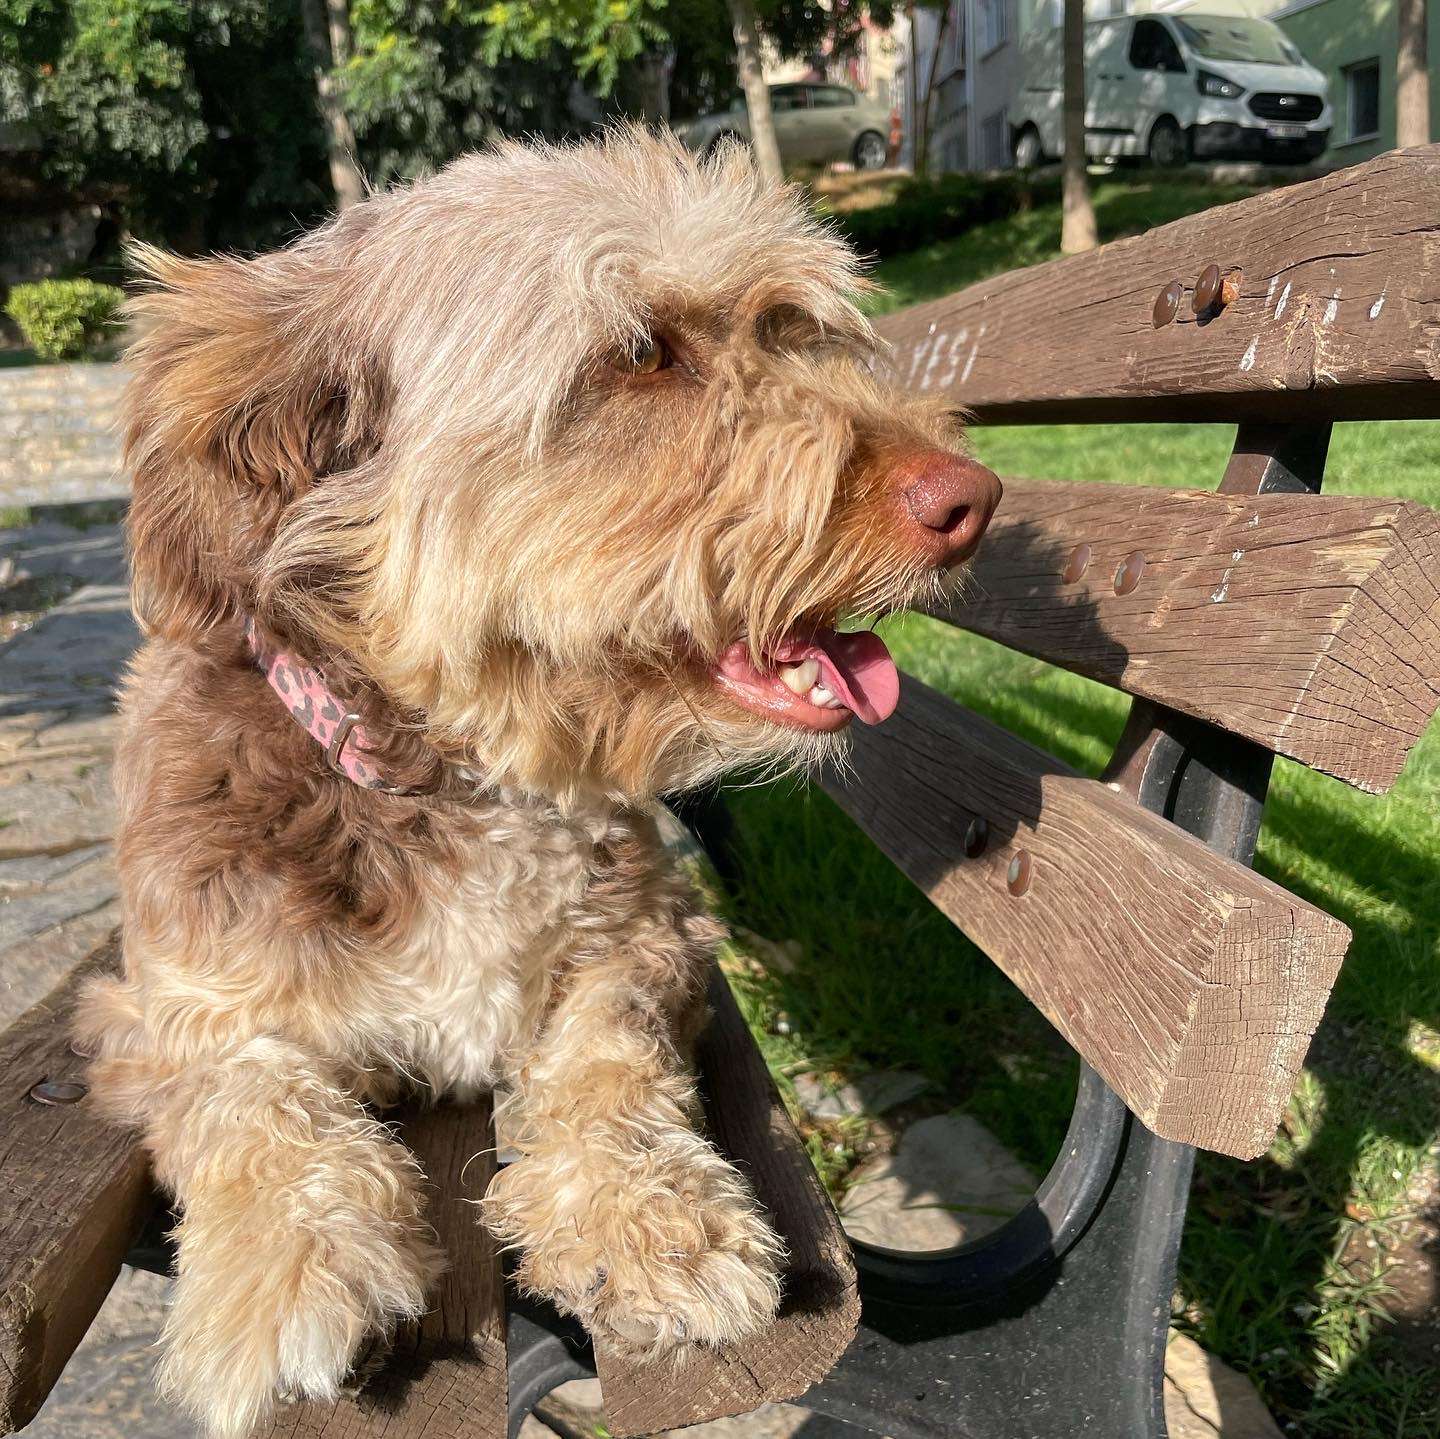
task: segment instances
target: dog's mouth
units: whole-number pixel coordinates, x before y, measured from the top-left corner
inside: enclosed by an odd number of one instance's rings
[[[884,641],[869,631],[845,633],[823,628],[789,635],[764,655],[760,667],[755,664],[745,640],[729,645],[713,668],[716,682],[731,699],[749,711],[784,725],[819,732],[839,730],[854,716],[869,725],[879,724],[893,713],[899,698],[899,674]]]

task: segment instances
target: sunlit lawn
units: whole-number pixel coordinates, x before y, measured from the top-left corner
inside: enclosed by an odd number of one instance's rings
[[[1433,725],[1389,796],[1368,796],[1282,759],[1276,767],[1256,864],[1265,874],[1350,924],[1356,937],[1281,1136],[1265,1158],[1250,1165],[1201,1156],[1182,1258],[1180,1324],[1257,1380],[1276,1415],[1308,1439],[1412,1439],[1440,1435],[1440,1354],[1417,1354],[1418,1335],[1384,1322],[1387,1256],[1435,1170],[1440,1087],[1440,727]],[[933,1107],[961,1107],[979,1117],[1039,1170],[1056,1151],[1073,1092],[1073,1059],[1019,994],[883,859],[823,795],[790,784],[733,793],[747,873],[736,917],[763,936],[801,942],[792,972],[750,975],[743,998],[774,1065],[785,1077],[807,1067],[843,1074],[881,1065],[921,1069],[933,1080]],[[1124,696],[926,619],[892,620],[887,634],[903,667],[1093,775],[1111,752],[1129,703]],[[981,429],[973,435],[979,455],[1000,472],[1055,479],[1214,487],[1224,467],[1233,427],[1112,426]],[[1326,478],[1326,491],[1406,496],[1440,507],[1440,423],[1338,425]],[[878,275],[915,300],[1049,253],[1059,218],[1040,211],[889,264]],[[1157,220],[1180,212],[1170,186],[1130,194],[1100,186],[1101,213],[1124,230],[1147,205]],[[816,1136],[817,1158],[840,1186],[856,1132]]]

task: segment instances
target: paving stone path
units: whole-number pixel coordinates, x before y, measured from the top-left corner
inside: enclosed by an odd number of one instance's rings
[[[44,995],[118,920],[112,846],[114,812],[111,791],[115,687],[138,636],[129,608],[121,537],[113,525],[81,530],[50,522],[0,534],[0,564],[12,560],[15,573],[71,575],[85,584],[0,649],[0,1026]],[[866,1167],[845,1206],[847,1225],[860,1237],[878,1232],[890,1246],[933,1250],[979,1232],[978,1219],[1024,1200],[1031,1178],[988,1132],[967,1116],[941,1115],[917,1123],[903,1136],[895,1154]],[[41,1414],[25,1432],[29,1439],[200,1439],[195,1425],[156,1398],[153,1382],[156,1340],[164,1319],[167,1283],[156,1276],[126,1270]],[[1174,1439],[1273,1439],[1278,1434],[1247,1382],[1186,1341],[1173,1354],[1166,1394]],[[836,1428],[795,1406],[774,1406],[752,1415],[683,1431],[689,1439],[831,1439]],[[812,1101],[826,1112],[876,1112],[922,1091],[918,1076],[868,1075],[834,1093],[816,1084]],[[572,1439],[593,1434],[600,1416],[598,1385],[567,1386],[544,1411],[554,1427],[531,1419],[526,1439]]]
[[[58,504],[128,494],[128,482],[121,466],[117,422],[120,399],[126,377],[122,367],[112,362],[24,366],[0,370],[0,506]]]

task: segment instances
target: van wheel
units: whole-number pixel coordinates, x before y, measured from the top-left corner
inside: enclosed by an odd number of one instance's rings
[[[1189,160],[1189,148],[1187,138],[1173,119],[1163,117],[1155,123],[1150,135],[1148,153],[1151,163],[1160,168],[1177,168]]]
[[[874,171],[884,169],[890,152],[886,138],[876,131],[865,131],[855,140],[852,158],[856,169],[860,171]]]
[[[1015,167],[1021,171],[1035,169],[1044,163],[1045,157],[1039,131],[1032,125],[1027,125],[1019,133],[1014,142],[1013,153]]]

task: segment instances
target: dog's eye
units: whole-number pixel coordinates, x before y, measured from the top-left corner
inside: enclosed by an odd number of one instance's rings
[[[615,367],[626,372],[641,375],[649,375],[669,367],[674,361],[663,340],[650,334],[620,352],[615,361]]]

